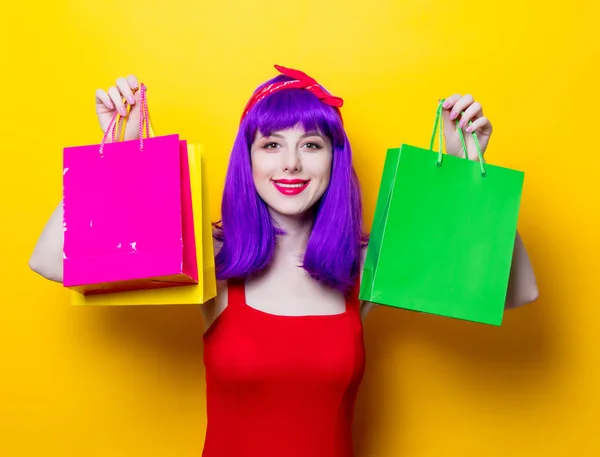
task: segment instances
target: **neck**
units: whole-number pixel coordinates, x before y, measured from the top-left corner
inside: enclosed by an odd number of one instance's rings
[[[306,214],[295,216],[288,216],[275,213],[271,211],[271,215],[276,227],[284,231],[284,234],[278,237],[278,250],[286,252],[303,253],[306,247],[313,223],[313,219],[311,214]]]

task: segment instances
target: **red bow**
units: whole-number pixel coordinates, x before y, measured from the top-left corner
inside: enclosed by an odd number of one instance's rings
[[[341,119],[341,112],[339,108],[343,106],[343,98],[332,96],[326,93],[315,80],[301,71],[287,68],[275,64],[275,68],[281,73],[294,79],[293,80],[274,83],[268,85],[258,92],[254,94],[247,104],[241,118],[242,121],[254,105],[267,96],[281,90],[298,88],[308,90],[319,98],[319,100],[330,106],[334,107]]]

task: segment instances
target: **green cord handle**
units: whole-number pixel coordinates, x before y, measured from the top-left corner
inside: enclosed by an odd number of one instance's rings
[[[446,99],[441,99],[436,110],[436,115],[431,139],[429,149],[433,151],[433,148],[436,132],[439,126],[439,151],[437,165],[439,168],[442,164],[443,156],[442,146],[443,136],[443,127],[439,124],[443,122],[442,114],[443,104]],[[488,176],[485,168],[485,163],[479,142],[475,131],[471,133],[473,138],[479,158],[482,177]],[[462,148],[468,161],[468,155],[467,148],[463,132],[459,125],[459,120],[457,117],[456,122],[456,126],[461,142]],[[469,125],[471,125],[473,121],[469,121]]]

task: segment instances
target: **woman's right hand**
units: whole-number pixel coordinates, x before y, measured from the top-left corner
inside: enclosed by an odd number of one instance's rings
[[[96,90],[96,111],[102,131],[106,132],[113,117],[117,111],[123,116],[127,116],[126,120],[126,125],[124,141],[137,139],[139,135],[140,99],[139,83],[135,76],[131,75],[126,78],[118,78],[115,85],[106,90],[100,89]],[[127,115],[127,108],[126,104],[132,105],[129,114]],[[111,142],[111,135],[108,135],[107,142]]]

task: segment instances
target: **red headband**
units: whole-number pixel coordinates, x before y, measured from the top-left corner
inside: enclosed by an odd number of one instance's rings
[[[254,94],[248,102],[242,114],[241,121],[242,121],[255,104],[269,95],[284,89],[292,89],[296,88],[305,89],[317,96],[319,100],[330,106],[334,107],[341,119],[342,117],[341,112],[339,108],[344,104],[342,98],[332,96],[326,93],[315,80],[301,71],[287,68],[275,64],[275,68],[281,73],[294,79],[290,81],[286,81],[270,84]]]

